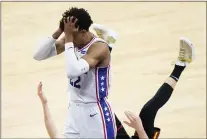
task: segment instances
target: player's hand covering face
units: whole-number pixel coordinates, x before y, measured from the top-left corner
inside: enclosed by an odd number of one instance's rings
[[[38,85],[37,92],[38,90],[38,95],[40,99],[43,104],[47,103],[47,99],[44,94],[42,90],[42,83],[41,81]]]
[[[142,129],[143,128],[142,123],[142,122],[139,116],[137,116],[133,113],[129,111],[125,111],[125,114],[129,121],[128,123],[128,121],[124,121],[124,123],[128,125],[128,126],[133,128],[136,129]]]

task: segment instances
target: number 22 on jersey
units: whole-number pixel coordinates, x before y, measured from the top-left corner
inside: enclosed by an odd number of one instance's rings
[[[81,78],[80,77],[76,77],[78,78],[70,79],[70,82],[71,86],[75,87],[76,88],[80,89],[81,87],[79,84],[81,80]]]

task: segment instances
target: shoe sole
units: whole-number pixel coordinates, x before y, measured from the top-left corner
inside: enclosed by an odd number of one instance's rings
[[[191,62],[195,60],[195,50],[194,46],[190,40],[184,37],[180,37],[180,41],[183,41],[184,42],[191,48],[192,52],[192,61]]]

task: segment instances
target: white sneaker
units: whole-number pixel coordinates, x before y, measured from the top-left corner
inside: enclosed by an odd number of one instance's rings
[[[116,32],[112,30],[107,28],[104,26],[100,24],[92,24],[92,26],[91,26],[94,31],[95,29],[95,31],[98,36],[99,37],[107,42],[110,46],[111,47],[114,45],[117,39],[117,35],[118,36]]]
[[[186,63],[190,63],[194,60],[195,56],[194,46],[193,45],[191,41],[183,37],[181,37],[180,40],[180,49],[178,59],[179,61],[186,64]]]

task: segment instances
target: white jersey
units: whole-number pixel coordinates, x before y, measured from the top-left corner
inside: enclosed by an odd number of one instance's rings
[[[86,103],[90,103],[97,102],[101,99],[107,97],[109,93],[111,79],[110,64],[108,66],[104,67],[98,67],[91,69],[86,73],[76,78],[72,79],[68,79],[69,84],[68,93],[69,97],[69,101]],[[79,59],[86,54],[91,45],[96,42],[103,42],[107,44],[107,42],[100,38],[94,37],[88,44],[81,49],[75,49],[75,53],[78,60]]]

